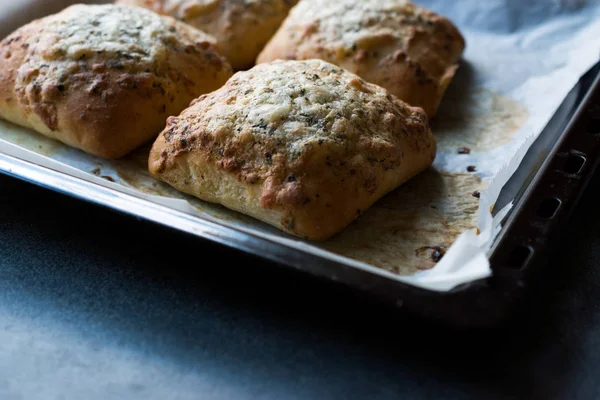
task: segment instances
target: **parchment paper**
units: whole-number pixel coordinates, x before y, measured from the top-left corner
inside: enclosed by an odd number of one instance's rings
[[[243,215],[183,195],[149,176],[147,169],[148,145],[120,161],[107,161],[87,155],[25,129],[0,120],[0,153],[16,156],[112,189],[128,193],[206,219],[404,282],[433,290],[444,291],[462,283],[489,276],[490,270],[487,254],[507,208],[493,219],[490,210],[502,187],[515,170],[534,138],[538,135],[568,92],[578,80],[600,57],[600,2],[594,1],[422,0],[417,3],[446,15],[457,24],[467,39],[467,48],[463,62],[432,125],[438,142],[439,151],[434,167],[415,178],[377,203],[347,229],[328,242],[316,243],[301,241]],[[27,21],[59,10],[72,1],[61,0],[26,0],[20,4],[0,0],[0,32],[3,36]]]

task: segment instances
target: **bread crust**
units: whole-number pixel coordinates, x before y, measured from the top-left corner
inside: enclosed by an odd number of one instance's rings
[[[250,215],[294,235],[313,240],[325,240],[341,230],[385,194],[431,165],[435,157],[436,144],[429,128],[427,116],[422,109],[409,106],[378,86],[370,84],[352,73],[320,60],[282,61],[259,65],[248,71],[237,73],[221,89],[199,98],[178,116],[169,118],[165,129],[154,144],[149,157],[149,169],[152,174],[181,191]]]
[[[445,92],[454,75],[465,46],[465,41],[458,29],[447,19],[430,11],[417,6],[406,0],[303,0],[291,13],[257,59],[257,63],[269,62],[278,59],[300,60],[318,58],[342,67],[360,76],[369,82],[382,86],[401,99],[414,106],[422,107],[430,117],[434,116]]]
[[[127,4],[145,7],[163,15],[169,15],[212,35],[217,39],[219,51],[226,57],[234,68],[240,70],[252,67],[260,51],[275,33],[291,9],[299,0],[117,0],[117,4]]]
[[[107,158],[118,158],[155,137],[162,129],[168,116],[175,115],[188,106],[191,100],[220,86],[232,75],[231,66],[215,51],[213,38],[170,18],[161,17],[142,8],[107,5],[98,6],[76,5],[68,8],[57,14],[34,21],[16,31],[0,43],[0,117],[20,125],[32,128],[45,135],[92,154]]]

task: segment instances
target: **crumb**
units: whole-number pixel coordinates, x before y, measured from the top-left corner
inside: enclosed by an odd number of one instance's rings
[[[438,262],[442,259],[444,254],[442,252],[438,250],[434,250],[431,255],[432,260],[437,263]]]
[[[466,155],[471,153],[471,149],[467,147],[462,147],[458,149],[458,154],[464,154]]]
[[[115,182],[115,181],[112,177],[108,176],[102,176],[100,177],[111,182]]]
[[[99,175],[101,171],[101,169],[100,168],[96,168],[91,171],[94,175]]]
[[[476,198],[480,198],[480,192],[478,191],[474,191],[472,194],[472,196]]]
[[[432,252],[430,256],[431,260],[432,260],[437,263],[443,258],[446,252],[446,247],[442,246],[426,246],[416,250],[415,252],[417,256],[428,250],[432,250]]]
[[[475,172],[476,170],[476,166],[472,165],[471,165],[467,167],[467,171],[470,172]]]

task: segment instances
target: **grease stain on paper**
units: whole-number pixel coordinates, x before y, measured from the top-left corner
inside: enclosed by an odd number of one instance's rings
[[[326,250],[402,275],[411,275],[420,271],[433,268],[443,254],[438,254],[449,248],[461,233],[468,230],[476,232],[479,200],[471,193],[482,190],[488,185],[472,174],[450,173],[429,169],[406,183],[377,202],[352,224],[339,234],[325,243],[317,245]]]
[[[437,116],[431,122],[431,126],[438,143],[439,150],[448,153],[457,153],[460,148],[468,148],[473,152],[483,152],[495,149],[510,142],[529,118],[528,110],[522,105],[508,97],[485,89],[474,89],[474,90],[454,88],[454,90],[449,91],[444,99]]]
[[[30,129],[22,127],[0,119],[0,138],[8,142],[47,157],[51,157],[56,154],[69,148],[68,146],[56,140],[47,137]]]

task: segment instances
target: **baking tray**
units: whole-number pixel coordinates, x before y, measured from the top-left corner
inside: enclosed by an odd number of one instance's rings
[[[18,157],[0,153],[0,172],[88,201],[148,220],[264,258],[285,267],[295,268],[329,280],[340,282],[385,303],[447,323],[462,326],[478,326],[494,324],[507,315],[516,304],[529,277],[543,262],[548,253],[549,246],[559,233],[558,227],[567,218],[596,168],[600,143],[600,63],[583,76],[570,93],[530,149],[511,180],[506,184],[495,206],[497,211],[513,200],[514,205],[504,222],[502,230],[492,248],[491,255],[492,277],[459,286],[448,292],[440,292],[423,289],[404,283],[387,276],[377,274],[246,233],[214,222],[199,219],[177,210],[106,187],[96,185],[53,169],[28,162]]]
[[[290,267],[351,286],[384,302],[433,319],[458,326],[482,326],[494,324],[505,317],[520,298],[528,278],[538,268],[544,264],[551,244],[560,234],[559,227],[566,221],[598,165],[600,148],[600,62],[583,76],[565,99],[546,127],[531,147],[516,172],[503,189],[495,208],[500,209],[514,199],[514,206],[506,218],[503,228],[492,249],[490,257],[493,273],[491,277],[459,286],[448,292],[442,293],[419,288],[294,249],[211,222],[197,219],[163,206],[100,186],[93,193],[88,190],[89,183],[53,170],[35,165],[17,158],[0,154],[0,172],[25,180],[38,185],[180,230],[275,262],[282,266]]]

